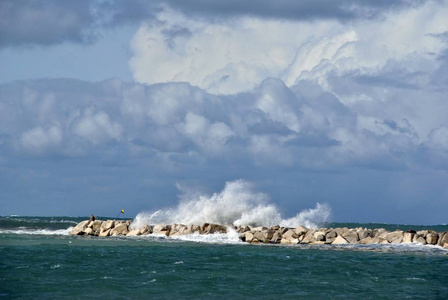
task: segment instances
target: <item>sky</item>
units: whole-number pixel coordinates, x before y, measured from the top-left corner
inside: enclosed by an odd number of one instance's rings
[[[0,5],[0,215],[19,215],[114,216],[123,208],[129,218],[141,212],[176,206],[181,201],[224,191],[230,186],[244,182],[239,192],[257,195],[276,206],[283,216],[289,217],[324,202],[332,208],[332,220],[338,222],[379,222],[413,224],[448,224],[448,10],[448,0],[366,0],[277,0],[226,1],[62,0],[1,0]]]

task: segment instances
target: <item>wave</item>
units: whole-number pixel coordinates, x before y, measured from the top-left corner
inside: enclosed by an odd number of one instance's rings
[[[51,230],[47,229],[31,229],[27,228],[21,229],[0,229],[0,234],[16,234],[23,235],[21,234],[34,235],[69,235],[73,227],[71,227],[67,229]]]
[[[140,212],[135,218],[132,224],[132,228],[139,228],[146,224],[171,224],[180,223],[186,225],[208,223],[214,223],[241,226],[269,226],[278,225],[292,227],[299,225],[305,226],[309,228],[316,228],[329,221],[331,214],[331,207],[327,204],[317,203],[315,208],[303,210],[295,216],[291,218],[283,219],[276,205],[270,202],[269,196],[263,193],[255,192],[252,184],[243,180],[237,180],[235,181],[227,182],[223,190],[210,196],[197,193],[186,193],[181,196],[179,203],[176,207],[164,209],[152,212]]]

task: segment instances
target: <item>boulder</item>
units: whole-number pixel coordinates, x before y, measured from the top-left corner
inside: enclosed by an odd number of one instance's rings
[[[283,238],[280,240],[280,244],[297,244],[299,243],[299,239],[295,238],[290,239],[286,239]]]
[[[359,243],[362,244],[377,244],[379,243],[379,239],[378,237],[374,237],[368,236],[369,237],[365,237],[365,238],[360,240]]]
[[[253,233],[264,230],[266,230],[269,228],[262,226],[264,227],[255,227],[251,228],[251,232]]]
[[[317,231],[313,229],[310,229],[303,237],[300,242],[306,244],[311,243],[315,241],[314,237],[314,233]]]
[[[103,223],[103,221],[97,220],[91,222],[91,227],[95,235],[99,235],[102,223]]]
[[[308,229],[305,227],[300,225],[298,226],[294,229],[295,234],[298,236],[300,236],[307,233]]]
[[[336,228],[333,230],[337,233],[338,237],[340,234],[341,236],[346,233],[349,232],[349,229],[346,227],[342,228]]]
[[[242,240],[248,243],[251,243],[254,238],[254,235],[249,231],[242,233]]]
[[[290,229],[289,230],[282,234],[282,238],[285,239],[292,240],[290,239],[298,238],[298,235],[296,234],[294,230]]]
[[[171,226],[170,225],[158,224],[159,225],[154,225],[153,229],[153,233],[156,234],[162,234],[168,236],[169,236],[171,230]]]
[[[397,244],[402,243],[404,236],[403,231],[399,230],[396,231],[388,233],[385,237],[388,243],[390,243]]]
[[[439,234],[439,239],[437,244],[442,247],[444,246],[444,244],[448,243],[448,232],[444,232]]]
[[[273,236],[276,231],[275,231],[271,229],[267,229],[259,232],[257,232],[253,235],[260,241],[262,241],[265,243],[269,243]]]
[[[357,231],[359,238],[359,240],[361,240],[371,236],[372,232],[372,230],[371,229],[363,228],[358,228]]]
[[[444,249],[448,249],[448,243],[444,243],[443,247]]]
[[[141,235],[140,229],[136,229],[131,231],[130,231],[125,235],[128,236],[137,236]]]
[[[152,232],[152,228],[154,227],[146,224],[141,228],[140,227],[140,231],[142,235],[151,234]]]
[[[415,233],[409,232],[405,232],[407,233],[404,233],[403,239],[403,243],[412,243],[413,241],[413,240]]]
[[[85,230],[90,222],[91,221],[87,220],[79,223],[74,227],[71,233],[73,235],[83,235]]]
[[[437,233],[433,232],[429,233],[428,233],[426,237],[426,243],[429,244],[433,245],[437,244],[438,238],[439,240],[439,235]]]
[[[317,232],[315,232],[313,236],[314,236],[314,240],[317,241],[325,241],[325,232],[319,231]]]
[[[126,223],[125,222],[121,222],[119,223],[115,222],[114,228],[111,230],[110,234],[111,236],[122,235],[126,235],[128,232],[128,227]]]
[[[89,227],[84,230],[84,235],[94,235],[94,232],[92,228]]]
[[[110,236],[110,231],[113,229],[108,229],[104,230],[101,230],[99,234],[100,237],[105,237]]]
[[[350,230],[342,234],[342,237],[349,242],[349,243],[354,244],[358,243],[359,239],[359,237],[357,231],[353,229]]]
[[[380,229],[373,229],[370,236],[373,237],[385,237],[385,235],[389,232],[387,231],[383,228],[378,228]]]
[[[219,233],[227,233],[227,227],[223,225],[217,224],[209,224],[208,227],[205,228],[204,233],[208,234]]]
[[[197,233],[195,232],[200,233],[201,231],[201,227],[198,225],[192,225],[190,227],[190,231],[193,233]]]
[[[102,222],[101,226],[101,230],[104,231],[108,229],[112,229],[114,226],[114,221],[112,220],[109,220]]]
[[[269,242],[269,239],[266,239],[264,234],[260,231],[255,231],[253,234],[253,240],[256,240],[260,242],[267,243]]]
[[[281,233],[280,235],[279,231],[275,231],[270,241],[270,243],[276,244],[280,242],[281,238]]]
[[[346,239],[341,236],[337,236],[333,242],[332,243],[333,245],[348,244],[350,243],[346,240]]]

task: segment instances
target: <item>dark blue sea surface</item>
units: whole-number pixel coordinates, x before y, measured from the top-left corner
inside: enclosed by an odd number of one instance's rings
[[[189,240],[148,236],[140,237],[110,237],[106,238],[69,236],[67,228],[82,220],[77,218],[60,217],[46,218],[17,218],[17,222],[4,216],[0,221],[0,298],[9,299],[178,299],[295,299],[299,298],[314,299],[448,299],[448,251],[436,246],[403,245],[347,246],[318,245],[314,246],[300,245],[287,246],[273,245],[252,245],[240,243],[231,236],[194,237]],[[447,231],[447,226],[440,225],[439,231]],[[349,227],[367,226],[365,224],[353,224]]]

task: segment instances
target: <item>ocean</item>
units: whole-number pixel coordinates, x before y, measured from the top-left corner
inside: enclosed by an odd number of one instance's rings
[[[0,298],[5,299],[147,299],[296,299],[300,298],[313,299],[448,299],[448,251],[436,246],[402,245],[353,245],[343,246],[321,245],[253,245],[240,242],[237,236],[224,234],[170,238],[149,236],[131,237],[110,237],[104,238],[69,235],[69,228],[86,218],[58,217],[0,217]],[[395,229],[433,229],[439,231],[448,231],[448,225],[422,226],[376,224],[352,224],[332,223],[326,227],[340,227],[344,226]]]

